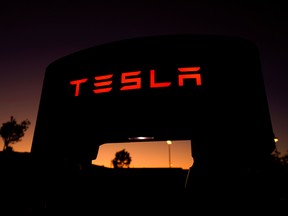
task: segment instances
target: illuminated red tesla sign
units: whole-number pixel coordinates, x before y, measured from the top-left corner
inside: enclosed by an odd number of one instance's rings
[[[141,70],[137,70],[139,71],[135,71],[125,72],[121,73],[121,84],[120,91],[141,89]],[[178,76],[178,86],[184,86],[184,79],[195,79],[197,86],[202,85],[201,74],[196,72],[200,71],[200,67],[185,67],[177,68],[179,73]],[[94,83],[95,89],[92,91],[96,94],[110,92],[112,89],[112,85],[113,79],[112,81],[113,74],[107,74],[105,75],[94,76],[95,81]],[[150,71],[150,88],[165,88],[170,86],[172,82],[156,82],[155,75],[156,71],[152,69]],[[75,85],[75,91],[74,96],[79,96],[80,90],[81,85],[87,82],[89,78],[83,78],[79,79],[70,81],[70,85]]]

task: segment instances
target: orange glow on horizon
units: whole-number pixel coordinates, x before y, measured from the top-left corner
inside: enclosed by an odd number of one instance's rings
[[[132,159],[130,166],[132,168],[165,168],[169,167],[169,151],[168,146],[166,141],[140,141],[142,142],[119,143],[107,143],[100,146],[99,149],[97,159],[93,160],[93,164],[106,167],[112,168],[112,164],[111,161],[115,158],[115,153],[123,149],[129,152]],[[193,164],[192,152],[191,147],[191,142],[192,141],[188,140],[174,141],[170,144],[171,156],[171,163],[175,169],[176,168],[189,169]]]

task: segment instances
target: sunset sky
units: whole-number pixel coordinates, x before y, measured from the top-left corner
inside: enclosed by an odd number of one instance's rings
[[[100,146],[100,147],[97,159],[93,161],[93,164],[113,168],[111,162],[115,157],[115,153],[124,149],[128,152],[131,157],[131,162],[130,167],[146,168],[151,167],[158,168],[162,168],[169,167],[169,162],[171,163],[171,167],[175,168],[179,168],[188,169],[192,166],[193,160],[191,154],[191,141],[187,140],[177,140],[172,142],[169,147],[168,145],[166,141],[149,142],[127,143],[108,143]],[[169,153],[169,149],[170,147],[170,155]]]
[[[111,1],[107,0],[100,3],[83,1],[69,4],[51,2],[47,3],[26,1],[8,1],[1,4],[0,13],[0,102],[0,124],[9,121],[11,115],[19,122],[27,118],[32,122],[22,141],[13,145],[14,151],[25,152],[30,152],[39,104],[45,70],[48,65],[53,61],[77,51],[97,45],[124,39],[154,35],[177,34],[211,34],[243,37],[254,41],[259,48],[262,67],[272,123],[275,135],[280,139],[276,146],[283,155],[288,149],[288,60],[288,32],[287,28],[288,14],[284,5],[273,3],[269,4],[260,2],[251,4],[245,3],[211,3],[204,1],[168,1]],[[171,145],[173,165],[185,168],[193,161],[186,153],[191,151],[189,141],[174,143]],[[115,148],[109,144],[104,148],[111,148],[112,155],[107,155],[106,160],[99,155],[100,165],[108,166],[116,151],[121,150],[123,146]],[[150,159],[145,164],[135,159],[139,152],[144,152],[146,148],[130,149],[133,160],[132,166],[146,166]],[[168,166],[168,148],[166,142],[162,145],[163,158],[154,166]],[[4,147],[1,139],[0,148]],[[175,158],[180,159],[177,163]],[[183,162],[181,158],[186,158]]]

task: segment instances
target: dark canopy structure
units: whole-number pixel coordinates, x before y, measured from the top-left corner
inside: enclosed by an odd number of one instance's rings
[[[189,173],[193,173],[193,180],[187,179],[187,188],[197,179],[207,179],[214,184],[212,179],[234,179],[250,170],[258,163],[264,162],[275,148],[274,137],[261,69],[260,57],[256,45],[251,41],[241,38],[211,35],[161,35],[117,41],[85,49],[52,62],[47,68],[45,75],[37,120],[31,152],[36,161],[40,161],[49,171],[51,166],[76,164],[87,165],[96,158],[99,146],[105,143],[134,142],[140,137],[150,140],[192,140],[192,155],[195,162]]]

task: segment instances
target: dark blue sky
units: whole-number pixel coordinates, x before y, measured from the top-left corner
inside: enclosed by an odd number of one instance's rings
[[[288,16],[284,3],[240,3],[235,2],[227,4],[222,2],[212,3],[208,1],[164,1],[106,1],[100,3],[84,1],[76,2],[58,3],[51,1],[47,3],[27,1],[2,3],[0,10],[0,98],[1,102],[0,111],[0,122],[8,121],[12,114],[19,121],[28,118],[32,123],[27,135],[20,144],[15,145],[15,150],[24,151],[30,151],[33,136],[45,69],[52,61],[77,51],[107,42],[143,36],[169,34],[208,34],[227,35],[247,38],[255,42],[259,49],[270,112],[275,135],[279,138],[278,149],[284,154],[288,149],[288,84],[288,35],[287,26]]]

